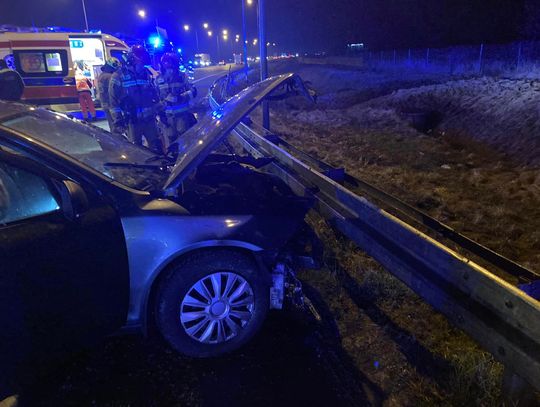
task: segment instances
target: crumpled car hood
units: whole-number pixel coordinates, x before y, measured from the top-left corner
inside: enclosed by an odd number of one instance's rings
[[[205,116],[198,124],[182,135],[179,145],[179,152],[178,159],[169,178],[165,184],[164,189],[174,194],[174,191],[181,183],[216,147],[222,139],[230,133],[241,121],[246,116],[266,98],[283,85],[294,87],[308,97],[309,93],[298,75],[290,73],[272,77],[249,87],[230,99],[209,115]]]

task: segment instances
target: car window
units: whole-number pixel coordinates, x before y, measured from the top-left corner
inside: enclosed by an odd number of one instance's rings
[[[27,171],[13,166],[4,162],[0,162],[0,225],[50,213],[60,209],[59,203],[52,193],[45,180],[38,176]]]
[[[156,156],[152,151],[134,145],[121,137],[91,126],[87,126],[67,118],[63,115],[46,111],[41,109],[37,109],[30,114],[25,114],[0,123],[9,128],[16,130],[44,143],[91,167],[106,176],[132,188],[157,189],[163,184],[168,175],[143,167]],[[129,164],[141,164],[143,168],[129,168]]]

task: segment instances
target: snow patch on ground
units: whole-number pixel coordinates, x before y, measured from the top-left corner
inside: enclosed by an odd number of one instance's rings
[[[356,71],[329,67],[309,66],[298,66],[297,73],[314,88],[318,91],[319,97],[315,106],[303,105],[289,110],[292,119],[308,124],[320,125],[332,129],[351,126],[367,129],[389,131],[402,135],[418,135],[418,131],[412,127],[411,113],[431,112],[439,117],[432,135],[459,135],[490,145],[523,165],[540,166],[540,83],[537,79],[520,77],[472,77],[458,79],[454,77],[420,73],[403,76],[393,73],[360,70]]]
[[[540,165],[540,82],[523,79],[501,79],[484,77],[484,78],[450,81],[443,84],[424,86],[412,89],[402,89],[385,96],[355,106],[347,110],[347,114],[359,120],[372,109],[386,111],[391,108],[398,116],[406,112],[425,112],[434,111],[440,113],[442,121],[438,127],[439,132],[454,132],[466,135],[495,147],[500,151],[520,160],[524,164]]]

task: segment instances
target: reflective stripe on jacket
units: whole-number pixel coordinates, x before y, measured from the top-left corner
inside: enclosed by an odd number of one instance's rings
[[[164,106],[166,114],[177,114],[188,111],[190,106],[190,100],[193,99],[193,95],[191,91],[191,87],[185,78],[185,75],[175,74],[169,77],[162,74],[156,79],[156,84],[158,89],[160,100]]]
[[[110,107],[109,94],[109,86],[112,75],[112,73],[108,72],[102,72],[98,78],[97,88],[98,92],[98,96],[100,100],[102,107],[106,109]]]
[[[138,120],[151,120],[156,114],[159,106],[158,101],[158,96],[150,73],[146,68],[143,72],[138,73],[128,67],[124,66],[112,75],[109,85],[109,97],[111,113],[115,124],[120,125],[125,125],[129,122],[134,122]]]

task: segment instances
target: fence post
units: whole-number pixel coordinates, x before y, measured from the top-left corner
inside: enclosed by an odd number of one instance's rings
[[[479,59],[478,68],[478,73],[482,73],[483,66],[482,68],[483,61],[484,45],[485,44],[481,44],[480,47]]]

